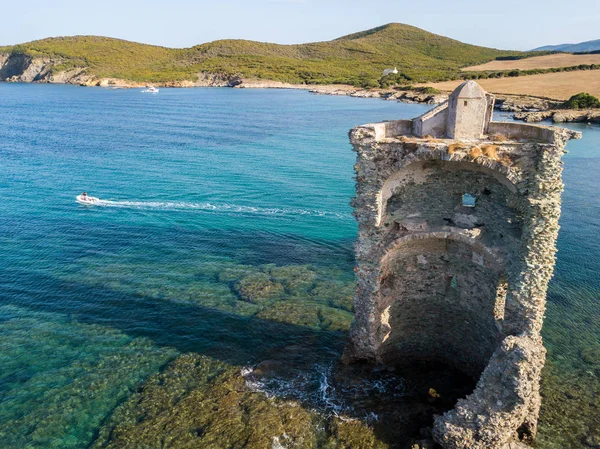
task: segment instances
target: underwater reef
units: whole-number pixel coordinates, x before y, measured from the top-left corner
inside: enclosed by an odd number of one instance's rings
[[[326,418],[294,402],[268,396],[248,389],[244,378],[237,369],[196,354],[184,354],[171,363],[162,373],[153,375],[129,400],[119,407],[101,430],[91,449],[131,449],[143,447],[156,447],[220,449],[231,447],[243,449],[285,448],[294,449],[319,447],[324,448],[382,448],[386,447],[375,438],[369,428],[357,420],[343,420],[336,417]]]

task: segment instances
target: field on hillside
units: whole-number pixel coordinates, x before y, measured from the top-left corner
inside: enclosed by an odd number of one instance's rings
[[[570,67],[582,65],[600,64],[600,54],[577,55],[569,54],[551,54],[549,55],[539,56],[517,60],[496,60],[488,62],[484,64],[467,67],[462,70],[467,71],[498,71],[513,70],[517,69],[522,70],[543,69],[563,67]]]
[[[596,70],[580,71],[540,74],[536,75],[493,79],[482,79],[476,81],[487,91],[493,93],[525,95],[562,100],[566,100],[577,93],[586,92],[600,98],[600,71]],[[459,80],[437,83],[428,83],[425,85],[445,91],[451,91],[464,81]]]

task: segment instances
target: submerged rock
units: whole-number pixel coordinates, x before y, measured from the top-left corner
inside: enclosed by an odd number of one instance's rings
[[[116,406],[130,396],[141,382],[178,354],[173,348],[156,346],[150,339],[135,338],[108,326],[78,322],[72,318],[54,313],[36,312],[23,307],[0,305],[0,333],[2,340],[0,347],[0,360],[2,367],[0,371],[0,448],[5,449],[21,448],[36,449],[77,449],[88,446],[93,440],[97,429]]]
[[[329,307],[314,303],[303,301],[286,301],[277,303],[270,307],[265,309],[258,313],[257,317],[276,321],[293,323],[294,324],[330,330],[348,330],[353,319],[353,315],[346,311]]]
[[[256,273],[245,277],[235,284],[234,289],[241,299],[256,304],[261,304],[280,297],[284,292],[283,285],[273,280],[266,273]]]
[[[109,421],[103,428],[92,448],[132,448],[149,447],[194,448],[270,448],[274,438],[282,438],[285,434],[288,447],[309,447],[315,436],[311,429],[312,415],[294,404],[269,400],[264,395],[248,391],[238,370],[223,363],[195,354],[185,354],[176,359],[164,372],[153,376],[127,402],[117,409]]]
[[[286,265],[278,267],[274,266],[268,270],[271,276],[275,281],[280,282],[284,285],[287,292],[302,291],[308,290],[313,284],[317,274],[307,266]]]
[[[262,393],[250,391],[238,369],[224,363],[196,354],[184,354],[171,363],[162,373],[154,375],[127,401],[117,408],[100,431],[90,449],[189,448],[218,449],[228,448],[245,449],[267,449],[283,447],[287,449],[316,448],[334,449],[338,448],[381,449],[388,447],[378,439],[368,427],[358,421],[347,421],[337,418],[329,419],[303,407],[297,402],[271,398]]]

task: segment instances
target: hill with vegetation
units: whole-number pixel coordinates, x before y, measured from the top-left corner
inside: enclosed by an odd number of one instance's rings
[[[341,37],[332,41],[293,45],[283,45],[241,40],[221,40],[184,49],[174,49],[97,36],[81,36],[50,38],[12,46],[0,47],[0,54],[43,60],[51,66],[49,74],[77,68],[85,69],[86,74],[95,78],[116,78],[138,82],[151,82],[160,83],[186,80],[195,81],[200,73],[206,73],[305,84],[349,84],[365,87],[380,87],[382,70],[397,66],[399,73],[388,77],[383,85],[456,79],[459,75],[461,67],[479,64],[498,58],[521,57],[529,54],[513,51],[505,51],[466,44],[407,25],[393,23],[369,30]]]

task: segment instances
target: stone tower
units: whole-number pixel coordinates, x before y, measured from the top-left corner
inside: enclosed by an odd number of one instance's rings
[[[562,183],[562,155],[567,141],[581,134],[560,128],[491,121],[494,99],[472,80],[459,86],[448,101],[418,118],[359,126],[349,134],[357,155],[354,213],[360,227],[356,251],[357,290],[355,300],[355,321],[346,355],[351,360],[364,360],[387,365],[400,365],[420,361],[442,362],[478,379],[476,390],[452,410],[435,419],[433,438],[445,448],[504,448],[520,436],[534,437],[540,403],[539,381],[545,355],[540,334],[545,308],[546,290],[554,268]]]

